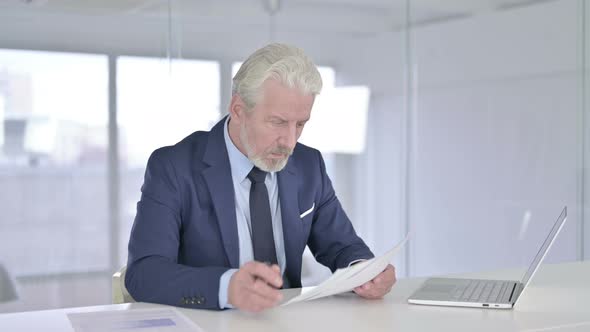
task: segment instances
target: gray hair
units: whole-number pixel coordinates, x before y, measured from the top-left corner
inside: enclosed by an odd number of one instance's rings
[[[254,108],[260,96],[262,84],[269,78],[275,79],[290,88],[295,87],[299,88],[304,94],[311,94],[315,95],[319,94],[322,88],[322,79],[315,65],[309,57],[304,53],[302,49],[289,45],[277,43],[272,43],[256,51],[251,55],[247,59],[241,66],[239,70],[233,78],[232,95],[238,94],[244,101],[248,109]]]

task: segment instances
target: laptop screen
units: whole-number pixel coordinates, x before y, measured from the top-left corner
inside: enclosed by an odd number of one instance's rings
[[[546,254],[563,226],[565,221],[567,218],[567,207],[564,208],[554,225],[547,237],[543,243],[524,276],[521,282],[525,287],[532,277],[536,271],[538,267],[543,260]]]

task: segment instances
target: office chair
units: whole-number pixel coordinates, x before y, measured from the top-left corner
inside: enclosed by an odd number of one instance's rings
[[[0,303],[12,301],[18,299],[17,292],[13,280],[8,272],[1,263],[0,265]]]
[[[128,292],[125,285],[126,266],[123,266],[120,270],[113,274],[112,281],[112,303],[115,304],[130,303],[137,302],[133,298]]]

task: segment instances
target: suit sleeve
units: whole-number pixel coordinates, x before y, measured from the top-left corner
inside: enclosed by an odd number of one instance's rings
[[[178,257],[182,225],[181,214],[182,205],[180,189],[174,168],[170,160],[166,155],[167,151],[163,148],[155,151],[148,161],[141,198],[137,206],[137,212],[130,236],[128,263],[125,284],[130,294],[136,301],[157,303],[190,308],[219,309],[218,296],[220,276],[229,269],[225,267],[194,267],[178,264]]]
[[[337,269],[346,267],[352,262],[356,260],[374,258],[373,254],[361,238],[356,233],[350,220],[344,211],[336,195],[331,182],[326,172],[325,165],[322,157],[318,150],[320,179],[321,185],[319,196],[319,203],[315,203],[318,206],[313,218],[312,227],[308,244],[317,261],[330,268],[333,272]]]

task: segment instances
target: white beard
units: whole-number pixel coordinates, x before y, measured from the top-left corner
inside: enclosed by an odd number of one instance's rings
[[[246,151],[248,159],[257,167],[261,170],[267,172],[278,172],[282,170],[286,165],[288,161],[289,157],[292,152],[288,153],[287,157],[281,159],[269,160],[268,161],[264,159],[264,153],[261,155],[254,155],[254,149],[249,143],[246,130],[245,123],[243,123],[240,129],[240,140]]]

